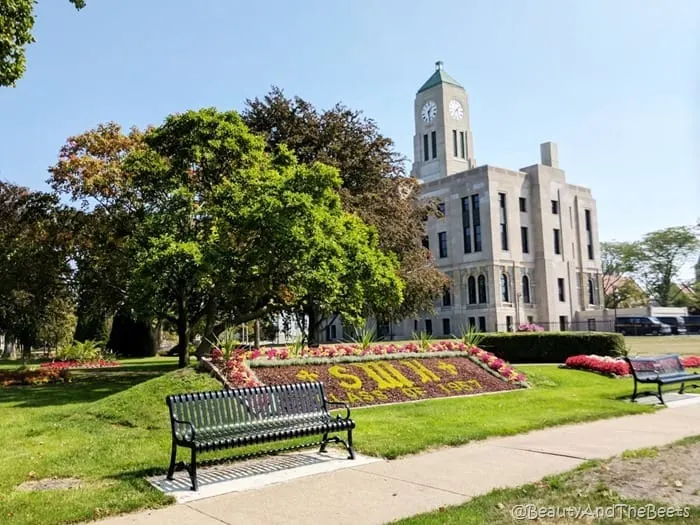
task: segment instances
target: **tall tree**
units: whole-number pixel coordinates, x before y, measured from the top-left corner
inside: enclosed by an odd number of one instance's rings
[[[1,0],[0,5],[0,86],[15,86],[17,80],[23,76],[26,70],[26,58],[25,47],[35,41],[32,32],[35,20],[34,14],[35,0]],[[78,10],[85,7],[85,0],[69,0]]]
[[[375,309],[376,314],[386,320],[396,320],[433,308],[433,300],[438,297],[447,281],[446,277],[430,263],[428,253],[421,245],[426,215],[436,211],[435,203],[420,201],[417,181],[404,176],[404,158],[394,150],[393,141],[380,133],[375,122],[356,111],[339,104],[326,111],[319,111],[309,102],[299,97],[287,98],[279,88],[274,87],[263,99],[248,100],[243,117],[248,126],[265,137],[268,151],[273,152],[283,145],[289,146],[301,163],[322,162],[338,169],[342,182],[339,192],[345,209],[360,216],[364,222],[377,228],[379,246],[384,252],[396,254],[400,264],[400,275],[405,285],[404,299],[398,307]],[[322,319],[313,317],[310,332],[314,335],[321,327]]]
[[[673,281],[678,275],[680,270],[692,255],[696,255],[700,247],[700,239],[698,235],[698,228],[693,226],[681,226],[668,228],[648,233],[643,238],[639,246],[642,255],[636,272],[647,293],[661,306],[670,306],[674,298]]]
[[[642,255],[640,250],[639,243],[629,242],[601,242],[601,257],[603,276],[603,283],[605,303],[605,308],[615,308],[631,305],[639,300],[641,291],[632,279],[632,275],[637,267]]]

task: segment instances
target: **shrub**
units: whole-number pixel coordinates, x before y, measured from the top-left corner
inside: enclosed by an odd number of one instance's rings
[[[61,348],[56,353],[56,358],[61,361],[94,361],[100,359],[102,356],[102,349],[99,342],[88,340],[83,342],[77,341],[73,341],[72,343]]]
[[[42,368],[38,369],[32,368],[23,368],[16,370],[0,370],[0,385],[4,386],[17,385],[37,385],[51,383],[67,382],[70,380],[68,370],[64,368],[59,369],[53,368]]]
[[[611,357],[603,357],[595,355],[578,355],[567,358],[565,363],[568,368],[595,371],[606,375],[621,376],[629,375],[630,372],[628,363],[620,359],[616,359]]]
[[[585,355],[596,354],[602,356],[620,357],[627,354],[622,334],[595,332],[522,332],[520,333],[487,333],[481,343],[481,347],[493,353],[500,358],[511,363],[564,363],[568,357],[576,355]]]
[[[518,327],[517,332],[543,332],[544,330],[545,329],[541,326],[534,324],[530,323],[526,323],[524,324],[520,324]]]

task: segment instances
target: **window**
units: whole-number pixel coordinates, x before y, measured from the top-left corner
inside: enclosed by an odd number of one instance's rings
[[[451,306],[451,293],[449,287],[445,287],[443,290],[442,303],[443,306]]]
[[[476,282],[475,278],[472,276],[470,276],[467,281],[468,285],[468,304],[476,304],[477,301]]]
[[[482,243],[480,221],[480,207],[479,194],[471,195],[472,213],[472,219],[474,242],[474,252],[481,252],[482,248]]]
[[[588,327],[588,331],[596,331],[596,319],[592,318],[587,320]]]
[[[458,157],[458,148],[457,135],[457,131],[453,129],[452,133],[453,137],[453,153],[454,157]]]
[[[466,159],[465,150],[465,133],[462,131],[460,131],[460,157],[464,159],[465,157]]]
[[[432,155],[432,157],[434,160],[437,156],[437,148],[436,131],[432,131],[431,134]]]
[[[562,331],[566,331],[568,325],[567,316],[561,316],[559,317],[560,329]]]
[[[522,252],[525,254],[529,253],[528,234],[528,228],[526,227],[521,227],[521,236]]]
[[[439,257],[441,258],[445,258],[448,256],[447,247],[447,243],[446,232],[440,232],[439,234],[438,232],[439,244]]]
[[[513,330],[513,320],[512,316],[506,316],[506,331],[508,332],[512,332]]]
[[[425,330],[426,334],[431,335],[432,335],[433,330],[432,329],[432,320],[428,319],[426,319],[425,322]]]
[[[553,200],[552,199],[551,204],[552,213],[556,215],[559,213],[559,204],[557,200]]]
[[[519,200],[519,206],[520,212],[527,212],[527,203],[526,198],[522,197],[520,197]]]
[[[526,305],[531,303],[530,290],[530,283],[528,275],[523,275],[522,280],[522,289],[523,301]]]
[[[423,153],[424,161],[428,161],[429,159],[429,148],[428,135],[424,133],[423,138]]]
[[[422,237],[422,245],[424,248],[429,250],[430,248],[429,238],[427,235]]]
[[[445,202],[441,202],[437,204],[438,212],[444,217],[446,214],[446,206]]]
[[[534,317],[530,315],[528,317],[527,315],[527,320],[528,324],[534,324]]]
[[[478,280],[478,301],[481,305],[487,303],[486,280],[485,275],[479,275]]]
[[[462,217],[463,237],[464,253],[472,253],[472,238],[471,229],[470,210],[469,197],[465,197],[461,199],[462,203]]]
[[[470,317],[469,316],[468,321],[469,328],[476,328],[476,318],[474,317]]]
[[[554,254],[561,254],[561,247],[560,230],[558,229],[554,229],[553,232]]]
[[[478,318],[479,324],[479,331],[484,332],[486,332],[486,318],[482,316]]]
[[[419,328],[419,322],[416,318],[416,320],[414,320],[414,327],[413,331],[416,332],[418,332]]]
[[[507,219],[506,214],[506,193],[499,193],[500,226],[501,244],[501,249],[504,251],[508,251]]]
[[[585,220],[586,236],[587,248],[588,260],[594,260],[593,241],[592,236],[591,213],[587,208],[584,212],[585,214]]]
[[[505,302],[510,302],[509,286],[507,274],[502,274],[501,277],[501,291],[502,301]]]
[[[329,341],[333,341],[336,339],[337,335],[337,330],[336,325],[328,325],[326,328],[326,339]]]
[[[382,322],[381,322],[377,324],[377,336],[380,338],[391,336],[391,327],[390,323]]]
[[[565,281],[562,277],[557,279],[558,293],[559,301],[563,302],[566,300],[565,293]]]
[[[595,293],[594,282],[592,279],[588,279],[588,302],[591,306],[596,304],[595,297]]]
[[[451,331],[450,323],[450,319],[445,318],[447,319],[442,319],[442,327],[443,335],[450,335]]]

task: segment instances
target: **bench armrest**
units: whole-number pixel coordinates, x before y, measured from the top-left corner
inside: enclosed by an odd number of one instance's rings
[[[345,417],[337,416],[335,417],[338,419],[342,419],[349,420],[350,418],[350,409],[348,404],[343,402],[335,402],[324,399],[324,402],[329,405],[335,405],[344,407],[346,411],[346,413]]]
[[[192,433],[190,441],[194,441],[196,432],[194,426],[190,421],[186,421],[180,420],[176,418],[172,418],[172,420],[175,424],[186,425],[188,426]],[[173,430],[174,432],[174,427]]]

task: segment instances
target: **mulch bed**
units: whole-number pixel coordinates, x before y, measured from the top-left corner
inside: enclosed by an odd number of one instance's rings
[[[257,367],[252,369],[263,384],[285,384],[303,381],[323,381],[328,400],[345,402],[352,406],[362,406],[459,395],[471,395],[480,393],[513,390],[520,387],[495,377],[468,358],[452,357],[391,360],[382,360],[324,365]]]

